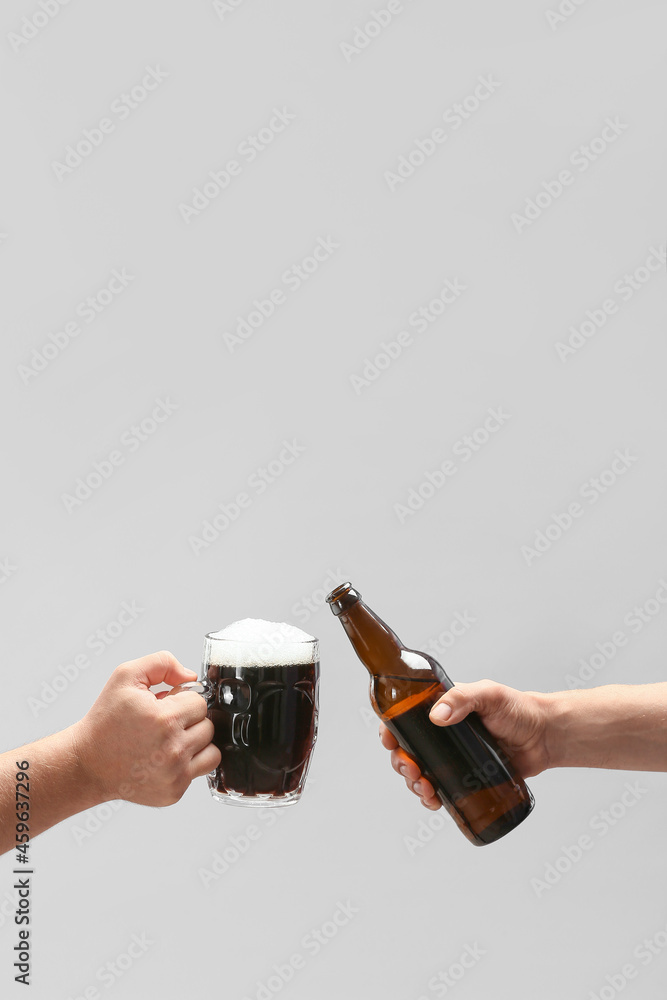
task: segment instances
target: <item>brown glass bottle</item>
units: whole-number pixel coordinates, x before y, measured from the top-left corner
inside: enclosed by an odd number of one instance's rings
[[[358,655],[371,675],[370,694],[372,706],[405,751],[416,760],[438,796],[465,836],[475,845],[486,845],[499,839],[523,821],[533,808],[534,801],[531,792],[476,714],[472,713],[462,722],[446,727],[437,727],[428,719],[432,705],[454,685],[438,662],[426,654],[406,648],[391,629],[366,606],[349,582],[336,588],[327,598],[333,612],[338,617]]]

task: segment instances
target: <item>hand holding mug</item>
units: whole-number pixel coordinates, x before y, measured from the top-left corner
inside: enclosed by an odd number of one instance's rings
[[[121,799],[152,806],[164,806],[178,802],[194,778],[212,772],[220,762],[220,751],[211,741],[215,728],[207,716],[206,704],[198,695],[188,692],[177,698],[164,697],[171,692],[153,693],[150,688],[161,683],[178,685],[196,678],[195,672],[186,668],[169,652],[163,651],[121,664],[114,671],[94,704],[74,729],[77,747],[90,781],[96,788],[100,802]]]

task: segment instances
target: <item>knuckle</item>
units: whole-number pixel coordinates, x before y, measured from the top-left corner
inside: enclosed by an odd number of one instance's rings
[[[187,751],[183,742],[178,739],[170,739],[165,746],[164,751],[168,765],[172,768],[177,768],[187,760]]]
[[[141,727],[146,725],[153,716],[152,705],[137,697],[136,689],[129,686],[124,686],[116,695],[117,699],[115,713],[119,719],[132,720],[136,720],[136,724]]]
[[[133,674],[133,668],[130,661],[124,661],[115,668],[112,675],[117,680],[124,682]]]
[[[183,728],[181,724],[181,713],[178,706],[172,704],[166,707],[163,714],[163,725],[168,735],[172,737],[176,737],[183,732]]]
[[[155,663],[163,667],[171,666],[175,660],[174,655],[169,650],[163,649],[150,654],[150,659]]]
[[[119,712],[127,712],[130,708],[134,708],[136,703],[135,693],[133,689],[123,685],[120,690],[116,691],[114,697],[116,698]],[[116,668],[119,670],[122,668]]]
[[[197,717],[197,721],[202,721],[207,719],[208,708],[206,703],[203,698],[196,694],[193,696],[197,698],[197,707],[196,711]]]
[[[488,702],[497,707],[505,700],[510,690],[506,686],[494,681],[488,679],[481,682],[480,694],[486,698]]]
[[[468,695],[467,691],[464,685],[457,685],[457,686],[450,688],[444,696],[439,700],[450,702],[452,701],[457,702],[465,701],[467,699]]]

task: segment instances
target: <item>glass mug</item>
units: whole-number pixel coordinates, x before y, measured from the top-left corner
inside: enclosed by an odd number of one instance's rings
[[[195,691],[205,698],[215,730],[212,742],[221,750],[221,764],[206,777],[214,799],[231,805],[267,807],[294,804],[301,798],[317,737],[319,690],[319,641],[312,639],[259,648],[256,642],[222,638],[211,632],[205,637],[200,680],[180,685],[172,691]]]

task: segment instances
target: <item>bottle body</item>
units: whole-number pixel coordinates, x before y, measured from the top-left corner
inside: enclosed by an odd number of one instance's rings
[[[531,811],[534,803],[531,793],[506,756],[474,712],[463,721],[446,727],[437,727],[428,719],[432,706],[453,685],[440,665],[431,657],[403,646],[393,632],[364,605],[355,591],[350,590],[354,600],[337,588],[329,597],[332,608],[338,596],[340,610],[338,615],[358,654],[371,674],[370,695],[373,708],[406,752],[416,760],[441,801],[466,837],[474,844],[480,846],[494,842],[515,828]]]
[[[431,709],[450,686],[432,678],[412,682],[413,692],[384,711],[380,709],[376,693],[377,681],[371,680],[371,701],[376,712],[406,752],[417,760],[424,776],[428,778],[441,801],[466,837],[477,846],[489,844],[511,831],[529,814],[533,806],[531,793],[479,719],[474,713],[461,723],[442,728],[434,726],[428,717]]]

